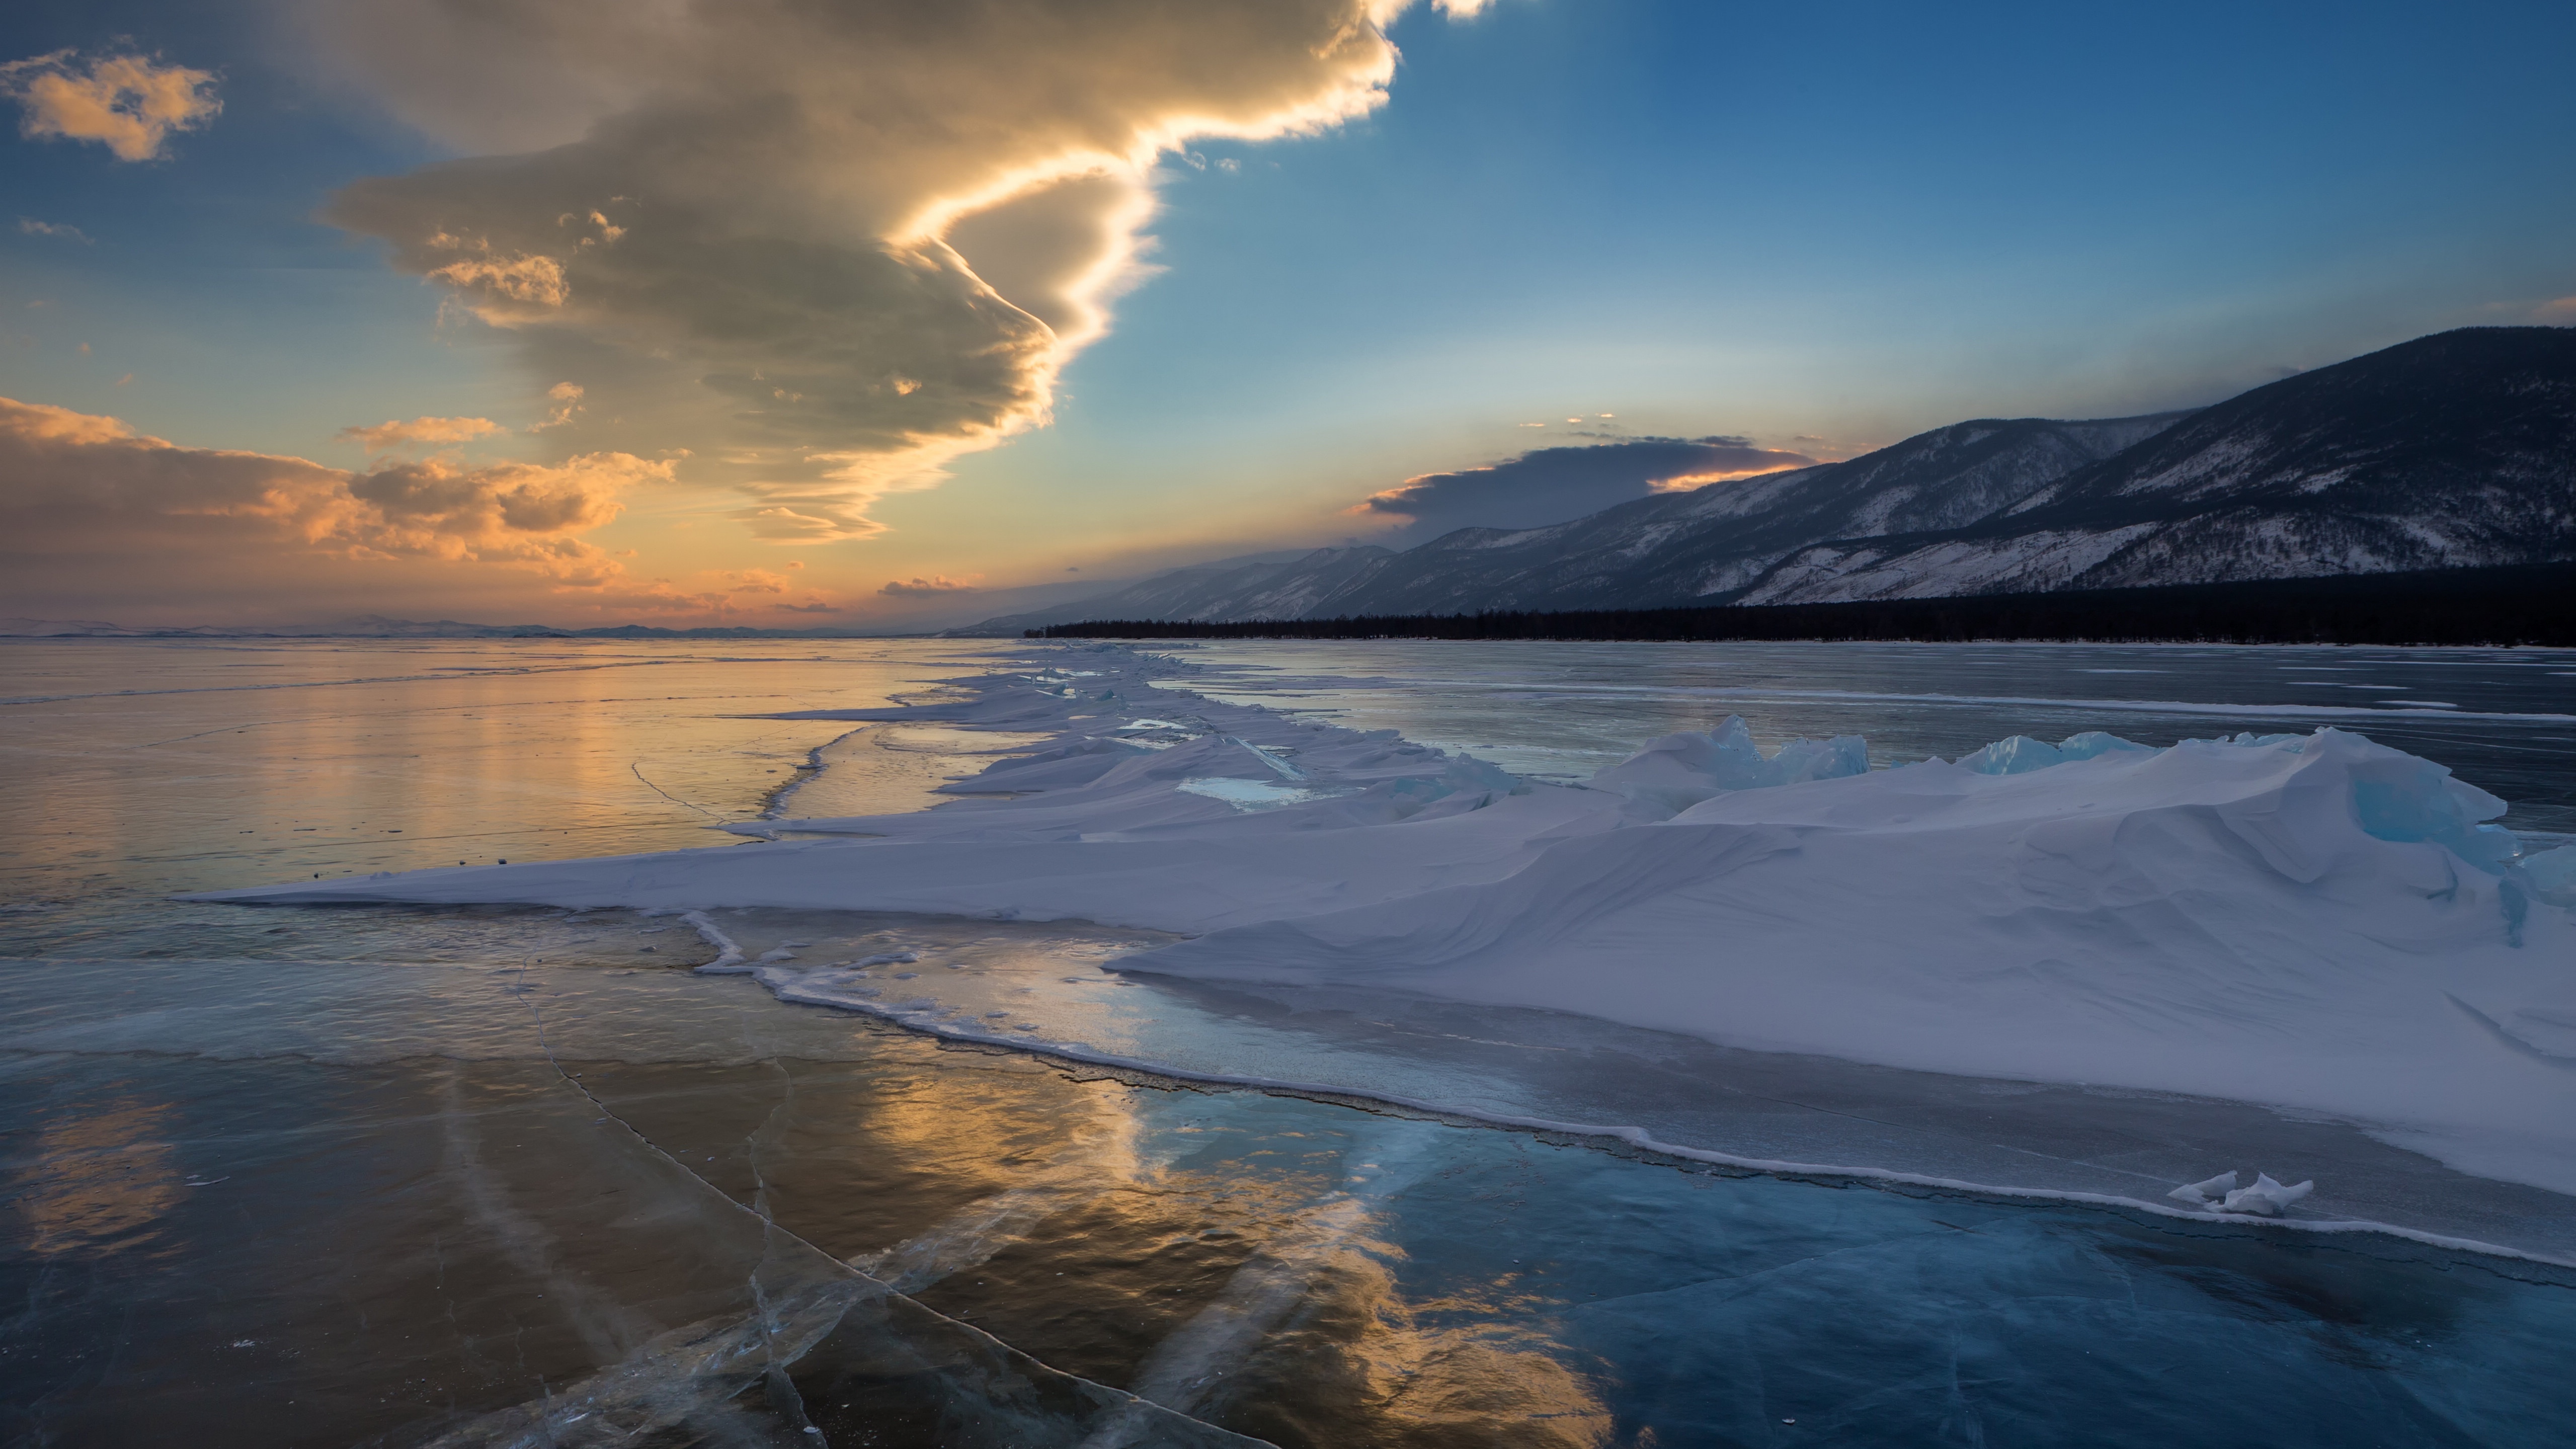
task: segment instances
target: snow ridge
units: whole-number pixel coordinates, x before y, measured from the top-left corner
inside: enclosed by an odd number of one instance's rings
[[[698,912],[723,905],[865,910],[1146,927],[1192,938],[1112,964],[1116,970],[1217,981],[1366,987],[1465,1002],[1576,1013],[1722,1043],[1944,1073],[2192,1094],[2328,1114],[2469,1172],[2576,1193],[2576,919],[2576,846],[2533,853],[2491,822],[2505,804],[2428,762],[2337,729],[2142,747],[2096,731],[2051,744],[2015,736],[1961,760],[1872,769],[1861,740],[1793,741],[1765,753],[1741,719],[1659,739],[1579,787],[1523,781],[1474,758],[1200,696],[1181,686],[1194,666],[1110,646],[1030,646],[1022,668],[968,680],[935,705],[801,717],[922,718],[1049,737],[964,783],[978,792],[918,814],[737,823],[757,846],[286,884],[210,900],[513,902]],[[749,965],[705,916],[691,917],[734,971]]]

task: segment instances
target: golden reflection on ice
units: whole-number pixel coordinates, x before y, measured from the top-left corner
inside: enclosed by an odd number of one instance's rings
[[[879,708],[934,676],[976,669],[975,646],[952,641],[726,641],[721,648],[599,640],[268,640],[185,645],[163,640],[103,640],[0,647],[28,694],[0,719],[0,762],[27,786],[26,827],[0,846],[0,857],[28,895],[66,895],[117,875],[175,889],[204,889],[395,870],[721,845],[709,824],[755,818],[810,755],[858,727],[853,721],[762,718],[774,712]],[[917,809],[939,801],[935,787],[990,762],[927,737],[908,750],[874,749],[869,769],[849,771],[815,802],[840,815]]]
[[[1563,1348],[1529,1323],[1531,1306],[1506,1278],[1484,1293],[1420,1302],[1407,1300],[1390,1265],[1403,1259],[1403,1250],[1374,1233],[1382,1214],[1363,1197],[1345,1197],[1314,1206],[1281,1225],[1220,1301],[1160,1349],[1134,1391],[1178,1409],[1202,1403],[1222,1379],[1220,1358],[1277,1357],[1271,1376],[1301,1380],[1301,1393],[1344,1400],[1354,1421],[1370,1425],[1371,1438],[1395,1442],[1434,1440],[1548,1449],[1608,1444],[1612,1418],[1590,1386],[1563,1362]],[[1233,1355],[1186,1351],[1213,1328],[1243,1341]]]
[[[122,1251],[149,1241],[148,1229],[187,1195],[174,1145],[160,1136],[175,1115],[170,1104],[120,1098],[101,1106],[76,1111],[46,1125],[38,1134],[32,1154],[13,1174],[25,1248],[41,1256]]]
[[[1027,1082],[1020,1071],[1000,1071],[982,1081],[981,1101],[961,1101],[958,1089],[975,1077],[962,1071],[949,1081],[924,1080],[870,1102],[863,1121],[842,1124],[890,1158],[939,1183],[943,1196],[966,1201],[920,1232],[888,1248],[854,1257],[851,1264],[909,1293],[988,1260],[1004,1248],[1023,1241],[1044,1220],[1087,1198],[1134,1188],[1148,1175],[1139,1150],[1140,1124],[1119,1093],[1076,1092],[1044,1105],[1023,1099]]]
[[[880,1184],[871,1196],[908,1197],[918,1205],[891,1245],[851,1254],[852,1266],[1005,1335],[1018,1312],[1101,1314],[1151,1345],[1119,1385],[1169,1408],[1226,1422],[1248,1402],[1287,1400],[1366,1441],[1584,1447],[1607,1442],[1612,1420],[1572,1355],[1548,1335],[1544,1297],[1512,1277],[1411,1302],[1397,1274],[1405,1255],[1390,1239],[1402,1192],[1436,1168],[1443,1126],[1377,1119],[1344,1131],[1297,1132],[1216,1109],[1177,1123],[1168,1094],[1106,1081],[1067,1087],[1057,1073],[1021,1060],[945,1057],[946,1069],[863,1097],[824,1097],[812,1081],[798,1087],[798,1121],[769,1172],[770,1188],[861,1143]],[[791,1219],[850,1196],[809,1179]],[[1050,1284],[1065,1302],[1034,1311],[1026,1295]],[[808,1219],[806,1229],[832,1239],[841,1230]],[[891,1168],[910,1189],[883,1181]]]

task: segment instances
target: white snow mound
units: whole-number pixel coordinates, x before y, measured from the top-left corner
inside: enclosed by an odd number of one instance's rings
[[[1793,741],[1764,756],[1741,720],[1658,740],[1583,786],[1531,784],[1469,757],[1154,685],[1188,666],[1106,649],[1051,652],[1095,667],[993,676],[922,709],[826,713],[829,718],[929,718],[1053,738],[961,785],[993,793],[913,814],[743,825],[807,838],[718,849],[321,882],[222,894],[228,900],[510,902],[673,909],[768,906],[1092,921],[1195,935],[1119,968],[1205,979],[1378,986],[1454,999],[1575,1012],[1726,1043],[1952,1073],[2188,1093],[2332,1114],[2469,1171],[2576,1192],[2576,891],[2576,849],[2529,856],[2490,822],[2506,805],[2432,763],[2338,730],[2145,747],[2095,732],[2052,744],[2015,736],[1960,760],[1871,770],[1861,740]],[[723,971],[753,968],[700,915]]]

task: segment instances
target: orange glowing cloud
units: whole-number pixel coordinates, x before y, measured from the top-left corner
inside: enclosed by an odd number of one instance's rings
[[[341,430],[338,437],[359,443],[372,453],[400,446],[418,444],[461,443],[508,431],[500,425],[484,418],[450,417],[422,417],[406,421],[389,420],[378,425],[352,426]]]
[[[0,500],[0,570],[31,591],[73,573],[147,594],[165,578],[196,577],[209,584],[264,580],[295,572],[300,558],[364,563],[415,560],[531,571],[560,588],[598,589],[617,580],[624,566],[580,536],[617,518],[631,489],[670,478],[671,466],[619,453],[593,453],[546,465],[512,462],[473,467],[436,457],[357,473],[294,457],[187,447],[137,433],[118,419],[0,398],[0,475],[12,483]]]
[[[103,143],[120,161],[141,162],[158,158],[172,133],[202,127],[220,113],[223,103],[213,94],[217,78],[212,72],[159,63],[138,55],[113,55],[92,60],[84,70],[74,52],[66,50],[0,65],[0,93],[21,103],[21,132],[32,138],[50,137]]]

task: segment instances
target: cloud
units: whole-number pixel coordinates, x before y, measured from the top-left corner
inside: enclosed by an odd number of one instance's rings
[[[596,589],[617,580],[623,565],[578,536],[614,520],[635,485],[669,478],[669,465],[614,453],[582,455],[553,465],[506,463],[470,469],[439,457],[355,473],[288,456],[186,447],[137,433],[117,419],[0,398],[0,474],[12,484],[0,499],[0,569],[14,593],[102,593],[148,599],[173,591],[245,597],[277,592],[331,564],[485,564],[538,574],[559,588]]]
[[[459,443],[506,431],[502,426],[487,419],[460,417],[423,417],[405,421],[389,420],[379,425],[346,427],[336,436],[360,443],[371,453],[399,446],[426,443]]]
[[[535,432],[569,425],[583,410],[582,400],[586,390],[569,380],[553,385],[546,394],[550,407],[547,419],[531,426],[530,431]]]
[[[2541,323],[2554,325],[2576,325],[2576,295],[2552,300],[2535,309],[2534,318]]]
[[[212,72],[162,64],[135,54],[94,58],[84,72],[74,51],[66,50],[0,65],[0,93],[18,101],[22,107],[21,132],[28,137],[53,137],[101,142],[119,159],[136,163],[157,158],[171,133],[200,128],[221,112],[222,102],[213,94],[217,76]]]
[[[43,236],[74,241],[84,245],[93,244],[93,240],[76,226],[52,223],[21,217],[18,226],[21,234]]]
[[[802,601],[789,602],[792,581],[773,571],[758,568],[738,571],[708,570],[696,575],[694,586],[686,587],[669,579],[654,579],[639,585],[626,585],[601,591],[589,600],[595,610],[724,618],[743,613],[839,613],[843,607],[818,591],[805,590]]]
[[[947,461],[1048,421],[1059,369],[1108,327],[1110,302],[1143,279],[1157,158],[1201,138],[1250,140],[1323,130],[1382,104],[1397,57],[1382,28],[1412,0],[1009,0],[933,5],[749,0],[721,7],[600,0],[385,0],[360,7],[306,0],[311,26],[365,92],[466,158],[348,186],[325,213],[343,228],[389,242],[393,264],[446,289],[474,316],[509,333],[532,367],[586,388],[591,432],[614,425],[616,445],[647,454],[692,448],[687,475],[751,495],[735,517],[758,536],[802,541],[866,536],[873,499],[941,482]]]
[[[1659,491],[1812,464],[1815,460],[1799,453],[1757,448],[1745,437],[1714,436],[1697,439],[1641,438],[1593,445],[1536,449],[1487,467],[1424,475],[1374,495],[1348,511],[1411,520],[1393,541],[1421,541],[1461,527],[1532,528],[1570,519]]]
[[[908,581],[889,581],[878,592],[882,595],[900,597],[935,597],[947,594],[974,591],[974,583],[951,580],[944,576],[935,575],[927,579],[917,576]]]

